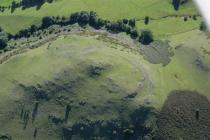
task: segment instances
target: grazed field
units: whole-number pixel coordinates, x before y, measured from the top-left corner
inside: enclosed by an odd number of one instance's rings
[[[7,32],[15,33],[24,27],[28,27],[32,24],[37,24],[37,21],[40,21],[42,17],[47,16],[68,16],[72,13],[78,11],[95,11],[101,17],[105,19],[114,20],[126,18],[131,18],[142,19],[146,16],[153,18],[158,18],[173,15],[191,15],[198,14],[191,2],[183,6],[179,11],[175,11],[171,3],[167,0],[132,0],[128,2],[128,0],[121,0],[117,1],[109,0],[85,0],[87,1],[81,0],[57,0],[51,4],[46,3],[40,10],[36,10],[36,8],[31,8],[24,10],[18,9],[13,13],[10,12],[10,10],[6,10],[6,12],[0,14],[0,20],[6,22],[0,22],[0,26],[2,26]],[[186,24],[187,28],[180,31],[184,31],[191,27],[195,27],[196,22],[191,24]],[[175,20],[168,19],[169,24]],[[16,23],[18,26],[12,26]],[[8,24],[9,26],[14,28],[8,28]],[[22,20],[16,20],[20,18]],[[165,21],[163,19],[163,24]],[[8,20],[4,20],[7,18]],[[166,33],[167,35],[167,30]]]
[[[134,140],[139,139],[167,139],[171,138],[188,140],[192,134],[195,139],[201,139],[209,135],[207,126],[209,113],[208,109],[210,96],[210,40],[206,34],[198,30],[202,19],[198,15],[196,20],[189,17],[198,14],[191,1],[180,7],[179,11],[174,10],[169,0],[120,0],[116,1],[110,0],[56,0],[52,4],[46,3],[37,11],[35,7],[24,10],[17,8],[13,14],[8,10],[0,14],[0,26],[5,30],[11,33],[16,33],[21,29],[26,28],[33,24],[39,24],[43,16],[68,16],[72,13],[78,11],[96,11],[100,17],[114,21],[124,18],[137,18],[137,30],[148,29],[153,32],[155,41],[148,45],[143,45],[124,33],[110,33],[103,29],[97,30],[87,26],[83,28],[76,24],[65,26],[54,25],[48,28],[35,32],[27,38],[22,37],[15,40],[10,40],[6,51],[1,51],[0,58],[0,131],[0,137],[25,140],[35,139],[46,140],[92,139],[96,140],[101,139],[105,140],[116,139]],[[195,121],[194,114],[196,108],[204,110],[205,116],[201,113],[200,123],[191,124]],[[149,16],[151,20],[148,25],[144,24],[144,16]],[[11,1],[0,0],[1,4],[7,6]],[[174,111],[177,107],[182,114],[177,115]],[[188,21],[184,21],[184,17],[188,17]],[[187,118],[186,122],[181,118]],[[173,116],[168,118],[164,116]]]

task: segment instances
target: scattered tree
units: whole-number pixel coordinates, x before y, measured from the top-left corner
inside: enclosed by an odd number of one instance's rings
[[[135,29],[133,30],[132,30],[130,34],[131,36],[131,38],[136,39],[139,35],[138,31]]]
[[[145,45],[147,45],[151,43],[152,41],[153,43],[154,38],[153,40],[153,35],[151,31],[149,30],[143,30],[142,29],[141,34],[139,38],[139,42],[140,42]]]
[[[207,30],[207,26],[206,26],[205,22],[202,21],[200,25],[200,30],[202,31],[206,31]]]
[[[180,0],[173,0],[172,3],[174,7],[175,10],[178,10],[180,5]]]
[[[195,15],[193,15],[193,20],[197,20],[197,16]]]
[[[186,15],[184,18],[184,21],[187,21],[188,19],[188,17]]]
[[[147,15],[144,20],[145,25],[148,25],[149,23],[149,17]]]
[[[136,23],[135,19],[130,19],[128,23],[131,27],[135,27]]]
[[[45,16],[42,20],[42,24],[41,27],[44,28],[46,28],[54,24],[55,23],[53,19],[52,18],[47,16],[46,18]]]
[[[1,39],[0,40],[0,50],[4,49],[5,47],[6,49],[7,44],[5,40]]]

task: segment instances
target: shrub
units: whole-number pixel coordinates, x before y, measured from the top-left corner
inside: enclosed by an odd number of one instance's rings
[[[195,15],[193,15],[193,20],[197,20],[197,16]]]
[[[42,23],[41,27],[44,28],[46,28],[54,24],[55,23],[53,19],[50,17],[47,16],[42,18]]]
[[[128,23],[131,27],[135,27],[136,26],[136,22],[135,19],[130,19]]]
[[[187,21],[188,19],[189,18],[185,16],[184,19],[184,21]]]
[[[178,10],[180,5],[180,0],[173,0],[172,2],[172,6],[173,5],[175,10]]]
[[[140,42],[145,45],[147,45],[154,41],[152,32],[149,30],[143,30],[142,29],[141,34],[139,38],[139,42]]]
[[[123,23],[126,24],[128,24],[128,19],[123,19]]]
[[[5,47],[6,49],[7,44],[5,40],[1,39],[0,40],[0,50],[4,49]]]
[[[136,39],[139,35],[138,31],[135,29],[133,30],[131,30],[130,34],[131,38]]]
[[[149,23],[149,17],[147,15],[144,20],[145,25],[148,25]]]
[[[200,30],[203,31],[207,30],[207,26],[206,26],[205,22],[202,21],[200,25]]]

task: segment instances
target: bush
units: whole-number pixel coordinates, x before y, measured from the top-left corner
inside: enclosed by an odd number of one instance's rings
[[[193,15],[193,20],[197,20],[197,16],[195,15]]]
[[[5,40],[1,39],[0,40],[0,50],[4,49],[5,47],[6,49],[7,44]]]
[[[184,21],[187,21],[188,19],[189,18],[185,16],[184,19]]]
[[[149,17],[147,15],[144,20],[145,25],[148,25],[149,23]]]
[[[128,23],[131,27],[135,27],[136,26],[136,22],[135,19],[130,19]]]
[[[135,29],[133,30],[132,30],[130,34],[131,38],[136,39],[139,35],[138,31]]]
[[[207,26],[206,26],[205,22],[202,21],[200,25],[200,30],[202,31],[206,31],[207,30]]]
[[[128,19],[123,19],[123,23],[126,24],[128,24]]]
[[[142,29],[141,34],[139,38],[139,42],[140,42],[145,45],[147,45],[154,41],[152,32],[149,30],[143,30]]]
[[[180,0],[173,0],[172,2],[172,6],[173,5],[175,10],[178,10],[180,5]]]
[[[88,24],[89,22],[89,17],[90,17],[88,12],[84,11],[80,12],[78,20],[79,25],[82,25],[83,26]]]
[[[48,17],[43,17],[42,22],[41,28],[42,26],[42,28],[46,28],[54,24],[55,23],[53,19],[52,18],[47,16]]]

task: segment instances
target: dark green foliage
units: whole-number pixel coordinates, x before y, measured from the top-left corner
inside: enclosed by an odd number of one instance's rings
[[[97,21],[98,21],[96,12],[91,11],[90,13],[89,22],[90,26],[95,27],[97,26]]]
[[[126,24],[128,24],[128,19],[123,19],[123,23]]]
[[[147,15],[144,20],[145,25],[148,25],[149,23],[149,17]]]
[[[1,135],[0,133],[0,140],[12,140],[12,137],[8,135]]]
[[[12,14],[14,12],[16,8],[22,7],[22,9],[24,9],[36,6],[37,10],[38,9],[46,2],[51,3],[54,1],[52,0],[22,0],[19,2],[13,1],[11,5],[11,6],[7,7],[10,9],[11,9]],[[4,8],[3,6],[2,8]]]
[[[5,49],[7,45],[5,40],[1,39],[0,40],[0,50],[4,49],[4,47]]]
[[[209,120],[210,114],[210,103],[206,97],[201,95],[196,92],[188,91],[173,91],[164,104],[159,116],[158,123],[159,133],[158,133],[161,137],[162,139],[179,140],[177,139],[192,140],[205,140],[203,139],[209,140],[210,138],[210,118]]]
[[[88,12],[84,11],[82,11],[82,13],[81,11],[78,19],[78,22],[81,26],[86,25],[89,23],[89,16],[90,16]]]
[[[3,31],[1,27],[0,28],[0,50],[5,49],[7,45],[7,42],[11,39],[11,35]]]
[[[207,30],[207,26],[206,26],[205,22],[202,21],[200,25],[200,30],[202,31],[206,31]]]
[[[136,25],[136,20],[134,19],[130,19],[128,23],[131,27],[135,27]]]
[[[63,119],[53,115],[49,115],[48,118],[49,121],[56,125],[61,124],[65,121]]]
[[[94,121],[94,122],[87,120],[83,123],[77,123],[75,124],[71,127],[65,126],[62,131],[63,133],[62,139],[65,140],[71,140],[73,135],[80,135],[81,139],[90,140],[95,139],[95,137],[106,140],[137,140],[141,138],[147,138],[151,140],[156,138],[156,130],[157,132],[155,120],[157,113],[155,109],[148,107],[139,107],[139,108],[133,111],[129,117],[129,120],[119,120],[121,119],[116,120],[104,121]]]
[[[34,106],[34,108],[32,112],[32,122],[34,122],[36,116],[38,111],[38,107],[39,103],[37,101]]]
[[[22,8],[24,9],[36,6],[38,8],[40,8],[45,2],[45,0],[22,0],[21,3]]]
[[[55,23],[53,19],[52,18],[47,16],[46,18],[45,16],[42,20],[42,24],[41,27],[44,28],[46,28],[54,24]]]
[[[37,128],[35,128],[33,136],[35,139],[37,136],[37,132],[38,132]]]
[[[1,6],[0,7],[0,12],[4,12],[6,8],[7,7]]]
[[[23,129],[26,129],[29,119],[30,110],[29,112],[29,110],[25,110],[24,112],[23,119],[23,125],[24,123]]]
[[[119,20],[115,22],[111,22],[107,20],[104,20],[98,17],[96,13],[92,11],[88,12],[86,11],[82,11],[80,12],[76,12],[71,14],[69,18],[63,17],[62,18],[58,16],[56,17],[52,16],[52,17],[47,16],[42,18],[41,26],[32,25],[28,28],[21,30],[16,34],[12,36],[11,34],[9,37],[10,40],[11,38],[15,39],[23,37],[30,37],[34,32],[45,29],[51,26],[56,24],[59,25],[64,26],[77,23],[82,27],[89,25],[94,28],[96,29],[100,29],[104,27],[109,31],[113,33],[116,33],[125,32],[130,35],[131,35],[131,37],[135,39],[138,37],[138,32],[134,28],[136,24],[136,23],[135,19],[131,19],[129,20],[127,19]],[[39,38],[42,39],[42,37]]]
[[[72,13],[70,16],[70,19],[69,20],[71,24],[77,23],[79,18],[80,14],[79,12],[74,12],[76,13]]]
[[[69,117],[69,115],[71,108],[71,107],[72,106],[68,105],[67,104],[65,112],[65,116],[64,120],[66,123]]]
[[[188,0],[172,0],[172,4],[175,10],[179,10],[180,5],[182,5],[188,2]]]
[[[141,34],[139,38],[139,42],[140,42],[145,45],[147,45],[154,41],[152,32],[149,30],[143,30],[142,29]]]
[[[175,10],[178,10],[180,5],[180,0],[173,0],[172,3],[174,7]]]
[[[197,20],[197,16],[195,15],[193,15],[193,20]]]
[[[186,15],[184,18],[184,21],[187,21],[188,19],[188,17]]]
[[[136,39],[139,35],[138,31],[135,29],[133,30],[131,30],[130,34],[131,38]]]
[[[13,1],[11,7],[11,13],[13,13],[18,6],[19,8],[19,3],[16,3],[16,1]]]
[[[200,115],[200,114],[199,110],[196,110],[195,116],[197,120],[199,119]]]

